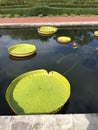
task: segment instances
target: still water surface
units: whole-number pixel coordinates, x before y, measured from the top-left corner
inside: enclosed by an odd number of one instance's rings
[[[39,69],[45,69],[48,71],[52,71],[50,70],[56,71],[60,73],[66,77],[69,81],[71,85],[71,96],[69,101],[65,105],[62,110],[58,112],[63,114],[68,113],[93,113],[98,112],[98,52],[96,49],[98,46],[98,39],[93,35],[94,31],[98,29],[98,27],[96,28],[72,28],[61,27],[63,28],[59,28],[58,32],[55,34],[51,36],[40,36],[37,32],[37,28],[13,29],[0,29],[0,115],[9,115],[13,114],[6,101],[5,100],[5,93],[7,88],[13,79],[14,79],[21,74],[28,71]],[[35,56],[24,59],[14,59],[8,55],[8,48],[9,47],[15,44],[19,44],[22,43],[28,43],[36,45],[37,51],[36,55],[33,55]],[[72,38],[71,42],[67,44],[61,44],[56,41],[57,37],[64,35],[68,36]],[[77,43],[78,48],[74,49],[73,44],[74,42]]]

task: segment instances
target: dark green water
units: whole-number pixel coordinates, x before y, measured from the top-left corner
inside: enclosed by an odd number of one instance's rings
[[[37,33],[37,29],[36,28],[22,29],[0,29],[0,115],[9,115],[13,114],[7,103],[5,99],[5,93],[7,88],[13,79],[14,79],[21,74],[28,71],[39,69],[45,69],[49,71],[53,70],[58,72],[65,76],[69,81],[71,85],[71,96],[69,101],[65,105],[62,110],[58,112],[63,114],[68,113],[93,113],[98,112],[98,52],[96,49],[98,46],[98,40],[95,36],[94,38],[93,32],[98,29],[98,27],[94,28],[71,28],[61,27],[63,28],[59,28],[58,32],[55,34],[51,36],[41,36]],[[24,59],[13,59],[13,58],[9,56],[7,48],[15,44],[19,44],[20,43],[28,43],[36,45],[37,51],[36,55],[33,55],[35,56]],[[71,43],[65,44],[61,44],[56,41],[57,37],[63,35],[65,35],[71,37],[72,39]],[[75,41],[77,44],[78,48],[74,49],[72,45]]]

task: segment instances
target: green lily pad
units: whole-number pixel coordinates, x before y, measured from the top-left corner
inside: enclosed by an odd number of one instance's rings
[[[48,26],[40,26],[42,27],[38,28],[38,33],[46,35],[52,34],[56,32],[57,32],[58,29],[56,27]]]
[[[98,31],[95,31],[94,34],[94,36],[98,36]]]
[[[63,43],[67,43],[71,41],[71,38],[66,36],[59,36],[57,39],[58,42]]]
[[[49,113],[56,112],[66,103],[70,96],[70,85],[68,80],[63,76],[57,72],[53,71],[49,72],[49,73],[45,70],[44,70],[40,69],[42,70],[37,70],[28,72],[21,75],[11,82],[6,92],[6,99],[9,105],[16,114],[32,114],[45,113]]]
[[[35,53],[36,51],[36,46],[31,44],[18,44],[14,45],[8,48],[8,53],[12,56],[18,57],[22,57],[29,56]]]

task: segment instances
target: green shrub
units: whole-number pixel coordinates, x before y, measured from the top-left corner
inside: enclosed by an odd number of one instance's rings
[[[0,14],[0,18],[4,18],[5,16],[6,15]]]
[[[4,9],[17,8],[26,8],[33,7],[33,4],[32,6],[30,5],[15,5],[11,6],[0,6],[0,9]]]
[[[0,10],[0,14],[2,15],[7,14],[11,14],[11,17],[14,17],[16,13],[18,16],[39,16],[42,15],[40,16],[54,15],[52,16],[59,15],[63,15],[61,14],[65,15],[63,14],[69,15],[73,14],[74,15],[87,15],[92,14],[90,15],[94,14],[97,15],[98,13],[98,8],[60,8],[54,7],[56,8],[44,6],[36,6],[38,7],[24,8],[18,8],[2,9]]]
[[[22,5],[28,4],[29,5],[42,3],[43,4],[57,3],[61,3],[72,4],[98,4],[98,0],[0,0],[0,4],[1,6],[5,6],[9,5],[12,6],[17,5],[21,5],[24,4]]]
[[[48,4],[49,7],[53,7],[66,8],[97,8],[98,6],[97,4],[73,4],[59,3],[52,3]]]

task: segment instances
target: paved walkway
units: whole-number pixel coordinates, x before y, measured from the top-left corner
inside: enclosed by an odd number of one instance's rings
[[[54,115],[50,114],[52,115],[32,115],[16,116],[1,116],[0,119],[0,130],[98,130],[98,114],[91,114],[93,115],[87,114],[72,114],[66,115],[68,114],[64,115]]]
[[[31,24],[36,23],[59,23],[57,22],[62,23],[66,23],[64,22],[71,23],[69,22],[73,23],[71,22],[77,22],[75,23],[80,22],[84,23],[88,22],[86,23],[90,22],[89,23],[93,22],[98,23],[98,16],[86,16],[88,17],[84,16],[77,16],[73,17],[69,16],[67,17],[25,17],[21,18],[23,17],[19,18],[0,18],[0,24],[19,24],[24,23],[22,24],[29,23],[33,23]]]

